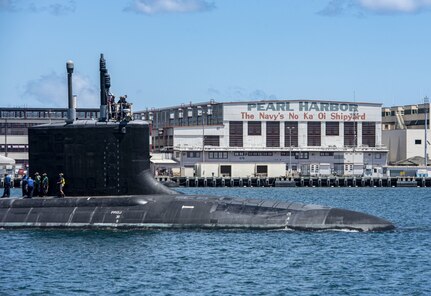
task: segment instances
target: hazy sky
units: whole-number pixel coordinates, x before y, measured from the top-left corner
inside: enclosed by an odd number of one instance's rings
[[[67,100],[65,63],[69,58],[75,62],[74,89],[80,107],[97,107],[99,103],[99,81],[98,66],[100,53],[104,53],[111,76],[112,92],[116,95],[126,94],[134,104],[135,111],[153,107],[162,107],[190,102],[277,99],[353,100],[355,95],[357,101],[382,103],[387,106],[419,103],[425,95],[431,96],[431,0],[4,0],[0,0],[0,106],[67,107]]]

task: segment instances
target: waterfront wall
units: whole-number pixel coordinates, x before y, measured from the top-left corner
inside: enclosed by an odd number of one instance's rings
[[[201,177],[158,177],[157,179],[162,182],[167,182],[168,184],[189,187],[275,187],[284,183],[290,183],[288,187],[431,187],[431,178],[422,178],[408,177],[404,178],[396,177],[375,178],[347,177],[319,177],[302,177],[289,179],[273,178],[223,178]]]

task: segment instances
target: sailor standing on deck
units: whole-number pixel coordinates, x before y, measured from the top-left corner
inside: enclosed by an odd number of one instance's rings
[[[35,195],[37,196],[41,196],[41,177],[37,171],[35,174],[34,182],[35,186]]]
[[[28,195],[28,191],[27,187],[28,181],[28,177],[29,176],[25,175],[22,178],[21,187],[22,185],[22,197],[24,197]]]
[[[7,173],[4,176],[4,192],[2,197],[10,197],[11,178]]]
[[[49,180],[46,173],[43,173],[42,186],[42,196],[46,196],[48,195],[49,185]]]
[[[65,195],[63,191],[64,186],[65,184],[65,180],[63,176],[63,173],[60,173],[59,176],[59,178],[57,182],[58,190],[58,197],[65,197]]]
[[[32,198],[33,196],[34,184],[34,180],[30,177],[32,176],[29,176],[27,182],[27,191],[28,193],[27,198]]]

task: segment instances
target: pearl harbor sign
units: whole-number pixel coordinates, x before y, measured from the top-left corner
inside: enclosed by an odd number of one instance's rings
[[[338,102],[316,101],[263,101],[261,102],[237,102],[224,104],[224,119],[232,121],[234,120],[245,121],[368,121],[381,122],[381,104]]]

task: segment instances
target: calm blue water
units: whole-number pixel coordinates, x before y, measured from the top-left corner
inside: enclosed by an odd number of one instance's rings
[[[201,193],[256,198],[291,200],[347,208],[381,216],[394,222],[398,228],[394,231],[378,233],[263,231],[114,231],[0,230],[0,295],[51,295],[70,294],[103,295],[107,294],[132,295],[431,295],[431,188],[279,188],[237,188],[233,189],[207,188],[187,188],[180,191],[193,194]]]

